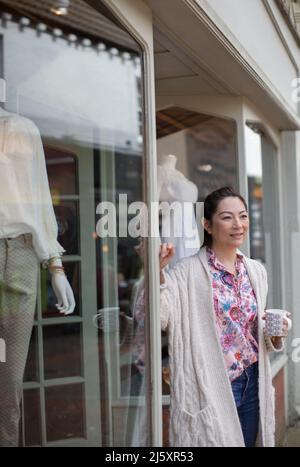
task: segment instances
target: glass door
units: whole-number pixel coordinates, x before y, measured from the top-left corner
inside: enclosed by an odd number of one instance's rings
[[[0,35],[3,39],[0,66],[3,60],[2,76],[7,84],[7,97],[4,107],[9,116],[17,116],[30,123],[43,142],[48,177],[58,228],[58,240],[65,250],[63,261],[67,277],[75,296],[76,308],[72,315],[60,315],[55,306],[57,300],[52,287],[48,271],[41,268],[37,303],[24,380],[20,445],[33,446],[107,446],[150,445],[149,391],[146,382],[149,368],[145,362],[148,306],[145,249],[138,237],[130,236],[128,225],[134,216],[128,207],[137,201],[144,201],[146,177],[145,169],[143,87],[143,56],[141,48],[125,29],[116,22],[101,2],[72,0],[62,9],[51,0],[40,2],[33,0],[0,0],[0,10],[3,20],[0,26]],[[116,227],[108,236],[99,225],[107,213],[102,203],[110,203]]]

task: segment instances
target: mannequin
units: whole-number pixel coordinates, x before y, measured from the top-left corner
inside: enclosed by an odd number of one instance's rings
[[[169,154],[171,155],[167,155],[163,156],[162,160],[161,165],[162,166],[168,169],[172,169],[175,170],[177,162],[177,158],[175,155]]]
[[[61,257],[64,251],[57,241],[57,226],[50,193],[42,143],[38,129],[32,121],[18,115],[7,112],[0,107],[0,275],[0,336],[6,343],[7,362],[0,365],[0,447],[13,447],[18,445],[18,439],[20,412],[20,404],[22,393],[22,383],[32,329],[36,303],[39,264],[49,268],[52,286],[57,299],[57,308],[61,314],[67,315],[73,313],[75,304],[73,292],[64,272]],[[0,101],[5,103],[5,81],[0,79]]]
[[[200,247],[200,241],[193,207],[193,203],[197,202],[198,194],[197,186],[186,178],[181,172],[176,169],[177,157],[172,154],[163,157],[160,165],[158,165],[158,197],[160,202],[166,202],[170,204],[175,202],[178,203],[179,210],[174,210],[174,214],[171,218],[171,223],[170,236],[165,237],[163,230],[161,240],[163,243],[172,242],[175,246],[176,252],[170,266],[173,267],[180,259],[197,253]],[[166,220],[163,213],[162,220],[162,224]]]

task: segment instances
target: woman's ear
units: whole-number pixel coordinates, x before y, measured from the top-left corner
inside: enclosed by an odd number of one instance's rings
[[[211,234],[211,226],[210,221],[209,221],[203,217],[201,221],[202,225],[206,231],[210,234]]]

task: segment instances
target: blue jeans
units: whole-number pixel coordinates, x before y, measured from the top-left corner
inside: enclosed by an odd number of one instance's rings
[[[241,376],[234,380],[231,384],[234,397],[238,413],[246,447],[254,447],[258,433],[259,421],[259,406],[258,383],[258,363],[255,363],[245,369]]]

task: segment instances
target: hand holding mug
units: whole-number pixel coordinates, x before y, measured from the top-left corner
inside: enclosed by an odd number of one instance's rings
[[[292,322],[290,318],[291,314],[288,311],[279,309],[269,309],[265,310],[265,314],[263,318],[265,321],[265,332],[267,336],[272,337],[287,337],[288,333],[292,326]]]

